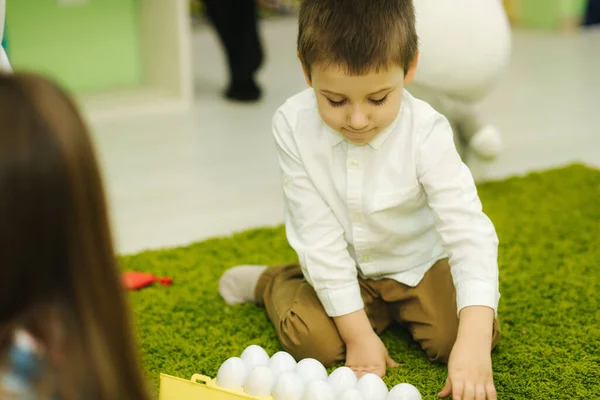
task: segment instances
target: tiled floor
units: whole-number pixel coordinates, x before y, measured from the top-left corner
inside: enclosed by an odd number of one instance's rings
[[[112,211],[117,248],[122,253],[131,253],[146,249],[176,246],[253,227],[278,224],[282,222],[282,203],[270,127],[272,112],[289,96],[305,87],[295,55],[294,45],[296,29],[294,19],[265,22],[263,30],[268,59],[260,77],[266,91],[265,99],[257,105],[240,105],[228,103],[221,98],[220,92],[226,81],[225,65],[221,50],[211,30],[202,28],[196,32],[193,43],[197,84],[197,102],[193,112],[183,115],[150,117],[94,126],[94,132],[104,169]],[[528,32],[516,32],[514,36],[514,56],[506,77],[494,93],[481,104],[481,111],[503,131],[506,150],[493,164],[473,163],[471,167],[478,179],[494,179],[578,161],[600,166],[600,30],[571,36],[553,36]]]

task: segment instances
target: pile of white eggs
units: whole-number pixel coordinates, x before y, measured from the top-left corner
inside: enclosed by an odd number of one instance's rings
[[[219,369],[216,380],[216,385],[224,389],[242,389],[248,395],[258,397],[273,396],[274,400],[422,400],[420,393],[414,386],[407,383],[398,384],[389,391],[386,385],[380,377],[374,374],[366,374],[361,379],[357,379],[356,374],[349,367],[341,367],[334,370],[329,376],[324,366],[317,360],[310,358],[303,359],[298,362],[289,354],[283,351],[275,353],[271,358],[262,347],[255,345],[251,345],[244,350],[240,357],[233,357],[226,360]]]

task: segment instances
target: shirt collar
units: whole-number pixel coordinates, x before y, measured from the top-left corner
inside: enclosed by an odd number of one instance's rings
[[[391,134],[396,126],[403,108],[401,105],[401,109],[393,122],[386,129],[382,131],[373,139],[368,143],[370,146],[376,150],[379,150],[387,139]],[[346,139],[338,132],[332,129],[327,125],[323,123],[324,128],[329,134],[332,147],[336,146]]]
[[[332,147],[336,147],[339,144],[344,140],[343,136],[338,132],[334,130],[324,123],[323,122],[324,128],[328,133],[329,133]]]
[[[401,110],[398,114],[398,115],[390,125],[386,129],[382,131],[373,139],[369,142],[370,146],[376,150],[379,150],[387,139],[390,136],[397,124]]]

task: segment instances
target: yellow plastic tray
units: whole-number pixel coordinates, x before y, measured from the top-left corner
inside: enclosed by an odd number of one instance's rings
[[[234,390],[225,389],[221,388],[216,385],[216,380],[200,374],[195,374],[188,380],[175,377],[164,374],[160,374],[160,379],[159,400],[247,400],[251,399],[258,400],[273,400],[273,396],[260,397],[250,396],[240,389]]]

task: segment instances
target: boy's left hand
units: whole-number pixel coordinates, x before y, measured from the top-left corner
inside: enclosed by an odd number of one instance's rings
[[[445,387],[438,395],[441,398],[446,398],[452,395],[452,400],[497,400],[496,390],[493,381],[491,356],[489,343],[482,341],[481,342],[463,339],[459,337],[452,350],[448,364],[448,376]]]

